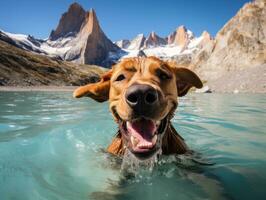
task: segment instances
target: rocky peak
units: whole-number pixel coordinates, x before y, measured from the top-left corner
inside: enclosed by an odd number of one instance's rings
[[[201,48],[205,45],[211,42],[214,42],[214,40],[211,36],[207,31],[203,31],[200,37],[201,39],[201,40],[198,46]]]
[[[201,37],[207,40],[211,40],[212,38],[210,34],[206,31],[203,31],[201,35]]]
[[[90,18],[89,22],[89,26],[90,26],[92,31],[96,33],[99,33],[101,30],[98,19],[96,15],[96,13],[94,9],[91,9],[89,12],[89,18]]]
[[[129,44],[130,46],[130,41],[128,40],[120,40],[114,43],[119,47],[124,49],[128,48]]]
[[[166,45],[166,41],[162,38],[157,35],[154,31],[152,31],[147,38],[144,43],[144,47],[147,47],[145,48],[150,47],[159,46]]]
[[[149,35],[147,39],[152,39],[150,40],[157,41],[155,40],[159,37],[153,30]]]
[[[61,37],[63,37],[77,34],[78,33],[83,22],[85,18],[86,12],[78,3],[74,3],[70,5],[67,12],[64,13],[61,17],[58,25],[56,29],[51,32],[49,39],[51,40],[55,40]]]
[[[94,9],[91,9],[90,11],[86,13],[84,22],[82,23],[80,33],[81,35],[86,34],[84,35],[91,34],[96,34],[96,35],[101,33],[102,32],[95,12]]]
[[[183,25],[181,26],[179,26],[173,33],[168,36],[168,44],[173,44],[181,47],[182,49],[186,47],[188,44],[190,38],[194,36],[193,35],[189,35],[187,28]]]
[[[131,42],[128,48],[129,49],[139,50],[140,49],[144,46],[144,43],[146,39],[144,35],[145,34],[138,34]]]
[[[118,47],[109,40],[101,29],[95,12],[92,8],[90,11],[86,13],[84,20],[82,24],[79,32],[75,38],[71,40],[69,46],[71,46],[70,50],[66,52],[65,57],[66,60],[73,61],[83,64],[94,64],[104,66],[109,66],[106,60],[108,59],[109,54],[114,52],[119,51],[119,47]]]

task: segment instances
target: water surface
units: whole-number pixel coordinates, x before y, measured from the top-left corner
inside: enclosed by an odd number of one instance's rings
[[[221,94],[196,94],[181,98],[178,111],[172,121],[176,129],[185,139],[190,148],[199,152],[207,159],[217,164],[211,166],[195,166],[191,168],[183,167],[173,163],[164,164],[150,172],[141,172],[136,178],[121,184],[120,171],[111,167],[107,154],[100,151],[109,144],[117,129],[108,110],[108,103],[99,104],[87,98],[77,100],[72,98],[70,92],[0,92],[0,199],[20,199],[24,200],[49,199],[111,199],[144,199],[148,200],[175,199],[265,199],[266,193],[266,119],[266,95],[253,95],[241,94],[237,95]]]

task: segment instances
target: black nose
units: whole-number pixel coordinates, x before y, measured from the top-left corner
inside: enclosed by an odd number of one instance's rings
[[[130,86],[127,91],[125,95],[126,99],[127,102],[130,107],[135,108],[144,109],[153,105],[157,103],[158,101],[158,94],[156,90],[152,87],[148,85],[144,84],[135,84],[131,86]]]

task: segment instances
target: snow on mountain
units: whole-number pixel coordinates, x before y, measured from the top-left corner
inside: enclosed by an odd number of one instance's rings
[[[118,59],[112,60],[115,58],[122,53],[122,50],[111,41],[107,37],[102,30],[94,10],[86,11],[77,3],[72,3],[66,13],[62,15],[58,25],[55,30],[53,30],[47,40],[38,40],[30,36],[19,34],[15,34],[4,32],[5,31],[0,32],[0,39],[22,49],[58,58],[64,60],[71,61],[80,64],[94,64],[109,67]],[[117,56],[113,55],[117,53]]]
[[[130,41],[128,40],[120,40],[115,42],[114,42],[118,47],[123,48],[128,48],[128,47],[130,43]]]
[[[10,44],[23,49],[26,50],[31,51],[42,54],[48,54],[41,48],[41,44],[43,43],[43,40],[35,39],[33,36],[21,34],[17,34],[6,32],[2,30],[0,30],[0,40],[2,40]]]
[[[71,46],[67,46],[66,44],[74,38],[72,37],[68,37],[66,38],[59,38],[58,40],[54,41],[47,40],[46,42],[42,43],[41,48],[49,55],[55,56],[59,56],[62,59],[64,59],[64,56],[67,51],[71,49]]]
[[[115,42],[110,41],[101,28],[95,12],[93,9],[86,11],[77,3],[73,3],[61,17],[58,25],[55,30],[52,30],[48,39],[44,40],[37,39],[30,35],[16,34],[5,32],[0,30],[0,39],[8,43],[25,50],[54,57],[58,59],[70,61],[81,64],[94,64],[109,67],[120,59],[125,57],[148,56],[156,56],[165,59],[186,60],[187,64],[192,56],[201,49],[211,40],[213,40],[208,32],[204,31],[200,37],[195,37],[192,31],[188,30],[184,25],[178,27],[166,37],[161,37],[154,32],[151,32],[146,38],[143,34],[139,34],[131,40],[122,40]]]
[[[138,34],[132,41],[131,39],[129,46],[128,45],[127,49],[132,50],[140,50],[143,46],[146,39],[144,35],[145,34]]]
[[[64,55],[71,47],[72,46],[67,46],[61,45],[67,43],[67,41],[70,41],[74,38],[70,37],[66,38],[61,38],[55,41],[34,39],[36,38],[29,35],[20,34],[16,34],[7,32],[1,30],[0,33],[0,39],[6,41],[6,42],[23,49],[26,50],[41,54],[48,55],[52,57],[55,57],[63,59]]]
[[[166,40],[160,37],[153,31],[154,32],[151,32],[147,38],[144,43],[144,47],[146,47],[146,48],[159,46],[166,45],[167,41],[166,43]]]
[[[189,55],[193,55],[197,52],[203,47],[205,43],[212,39],[208,32],[204,31],[200,37],[195,37],[192,31],[188,30],[185,26],[179,26],[174,32],[170,34],[164,39],[153,32],[146,38],[144,34],[140,34],[130,41],[126,40],[124,41],[129,41],[127,46],[120,46],[126,53],[120,56],[122,58],[133,57],[138,56],[141,50],[146,56],[154,56],[159,57],[163,59],[175,59],[179,57],[192,57]]]

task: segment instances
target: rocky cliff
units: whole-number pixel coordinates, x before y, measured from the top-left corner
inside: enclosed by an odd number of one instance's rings
[[[48,56],[57,62],[70,61],[80,64],[96,64],[107,67],[111,66],[113,62],[126,57],[145,56],[156,56],[162,59],[170,60],[174,60],[186,67],[190,68],[197,72],[204,81],[213,89],[217,91],[227,91],[231,90],[248,91],[254,91],[254,87],[251,87],[251,83],[258,85],[266,91],[266,76],[265,72],[266,54],[266,0],[256,0],[244,5],[239,11],[217,34],[214,39],[206,30],[198,38],[194,34],[184,26],[180,26],[173,32],[166,37],[160,37],[154,31],[145,38],[144,34],[140,34],[132,40],[122,40],[115,43],[109,40],[102,30],[94,10],[92,9],[87,12],[79,5],[75,3],[70,6],[67,12],[63,14],[56,29],[52,31],[48,40],[39,40],[33,37],[19,34],[14,34],[0,31],[0,40],[25,50]]]
[[[224,26],[217,34],[214,41],[206,40],[204,47],[193,59],[191,66],[193,68],[206,80],[215,80],[229,72],[235,72],[258,66],[259,65],[266,63],[266,0],[257,0],[244,5],[234,17],[228,22]]]
[[[40,40],[33,38],[35,37],[19,34],[14,34],[0,31],[0,40],[4,41],[19,48],[41,54],[47,55],[50,57],[56,58],[61,60],[72,61],[79,64],[97,64],[105,67],[109,67],[114,63],[116,56],[124,52],[111,41],[107,37],[104,33],[101,28],[95,12],[93,9],[87,12],[78,4],[74,2],[69,8],[67,12],[63,14],[56,29],[51,32],[48,40]]]
[[[108,59],[110,54],[120,53],[120,48],[114,44],[107,37],[102,30],[99,24],[95,11],[92,8],[89,12],[84,11],[82,7],[76,3],[75,3],[70,6],[67,13],[63,14],[61,18],[58,26],[55,31],[52,31],[49,40],[47,41],[49,45],[54,47],[67,49],[62,56],[64,60],[71,61],[81,64],[94,64],[103,66],[108,67],[112,64],[112,60]]]
[[[140,50],[144,45],[144,41],[145,43],[146,37],[145,38],[144,34],[138,34],[135,38],[131,40],[129,45],[128,45],[127,49],[134,50]]]
[[[69,41],[66,46],[70,46],[69,50],[65,53],[64,58],[65,60],[83,64],[95,64],[103,66],[111,66],[108,63],[109,53],[117,53],[120,49],[108,39],[102,30],[99,24],[95,11],[92,9],[86,13],[85,19],[82,24],[80,29],[75,38]]]
[[[194,36],[192,32],[187,30],[187,28],[183,25],[181,26],[180,26],[172,33],[167,37],[167,43],[169,44],[173,44],[181,47],[181,49],[185,49],[187,46],[190,40],[191,40],[195,37]]]
[[[162,46],[167,44],[165,39],[162,38],[158,36],[155,32],[151,32],[147,38],[144,42],[143,47],[146,48],[153,47]]]
[[[62,16],[56,29],[52,31],[49,37],[50,40],[56,40],[61,37],[74,36],[80,31],[81,26],[85,19],[86,13],[86,12],[78,3],[75,3],[71,4],[67,12],[65,12]]]
[[[130,44],[130,41],[126,39],[124,40],[120,40],[115,42],[115,43],[118,47],[126,49],[126,47],[127,49]]]
[[[125,51],[125,53],[121,54],[121,58],[129,57],[133,57],[144,54],[148,56],[155,56],[165,60],[174,60],[181,64],[185,66],[189,66],[191,62],[192,57],[200,50],[204,47],[206,43],[214,41],[213,39],[207,31],[204,31],[201,36],[195,37],[193,33],[184,26],[182,25],[177,28],[174,32],[170,34],[165,38],[161,37],[154,32],[150,33],[147,38],[143,34],[139,34],[131,40],[121,40],[116,42],[117,45]]]

